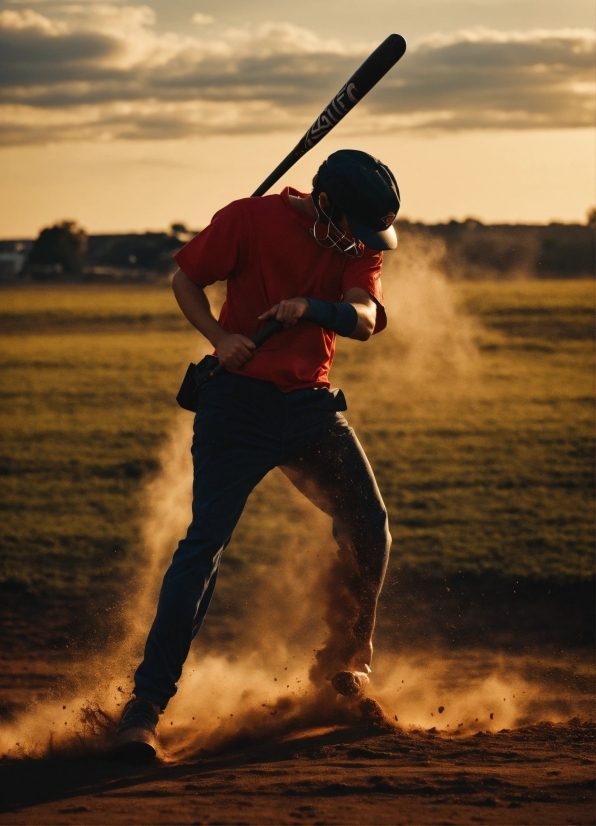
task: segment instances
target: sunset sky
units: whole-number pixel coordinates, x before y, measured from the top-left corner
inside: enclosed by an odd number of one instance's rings
[[[402,190],[402,215],[428,222],[473,216],[487,222],[585,221],[587,209],[595,203],[594,68],[594,0],[271,0],[156,0],[148,4],[0,0],[0,238],[31,237],[42,227],[64,218],[76,219],[90,232],[164,229],[175,220],[199,228],[227,201],[250,194],[291,148],[337,90],[373,48],[391,32],[400,32],[409,43],[405,57],[352,113],[278,184],[290,183],[305,190],[323,157],[343,146],[371,152],[393,168]]]

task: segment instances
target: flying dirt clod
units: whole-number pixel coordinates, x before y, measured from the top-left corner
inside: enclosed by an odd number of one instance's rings
[[[343,696],[356,696],[362,693],[370,682],[368,675],[364,672],[360,672],[345,670],[337,673],[331,680],[331,685],[337,693]]]

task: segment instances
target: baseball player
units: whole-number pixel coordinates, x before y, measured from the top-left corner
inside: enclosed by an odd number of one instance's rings
[[[335,642],[332,662],[325,661],[323,674],[341,694],[359,693],[369,678],[376,607],[386,568],[390,543],[386,511],[367,458],[342,413],[347,407],[342,390],[330,390],[329,376],[337,334],[364,342],[387,326],[380,279],[382,251],[398,246],[393,224],[400,204],[397,180],[384,164],[362,151],[340,149],[320,166],[309,195],[288,187],[280,194],[237,200],[220,210],[209,225],[174,256],[179,268],[173,277],[173,289],[182,312],[193,326],[211,342],[225,371],[204,383],[199,390],[192,449],[194,475],[192,521],[164,577],[156,613],[134,681],[133,698],[126,704],[121,718],[116,749],[120,758],[146,760],[156,755],[156,728],[160,715],[173,695],[192,641],[204,619],[215,585],[220,561],[251,491],[269,471],[278,466],[317,506],[332,517],[334,535],[345,572],[341,586],[350,593],[351,607],[344,638]],[[203,288],[223,279],[227,282],[226,299],[218,319],[213,316]],[[274,318],[285,327],[257,350],[250,338]]]

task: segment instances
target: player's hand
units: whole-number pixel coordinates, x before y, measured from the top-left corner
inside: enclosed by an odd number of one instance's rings
[[[286,328],[295,325],[299,319],[305,316],[309,308],[309,304],[306,298],[300,297],[296,297],[288,300],[284,300],[273,306],[267,311],[259,316],[259,320],[263,321],[273,319],[284,323]]]
[[[251,358],[257,346],[250,339],[240,334],[229,334],[217,342],[216,353],[221,364],[226,368],[238,370]]]

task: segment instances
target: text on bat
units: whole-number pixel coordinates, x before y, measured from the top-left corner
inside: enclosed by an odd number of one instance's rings
[[[319,142],[326,133],[332,129],[359,100],[356,87],[354,83],[348,83],[341,89],[335,97],[328,105],[308,131],[303,140],[305,149],[309,149]]]

